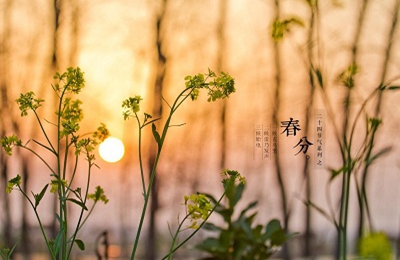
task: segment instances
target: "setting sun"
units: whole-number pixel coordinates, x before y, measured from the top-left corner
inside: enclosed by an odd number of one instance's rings
[[[113,137],[108,137],[104,142],[100,144],[99,149],[99,153],[101,158],[105,161],[112,163],[119,161],[123,156],[125,150],[122,141],[117,138]]]

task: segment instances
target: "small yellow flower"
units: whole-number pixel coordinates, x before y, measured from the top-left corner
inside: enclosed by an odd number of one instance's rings
[[[237,181],[242,185],[245,185],[246,181],[244,177],[237,171],[233,170],[229,170],[227,169],[222,172],[221,171],[221,176],[225,179],[221,180],[224,185],[225,186],[233,184]]]
[[[103,189],[99,186],[97,186],[95,192],[91,194],[88,194],[87,198],[93,200],[95,202],[101,201],[105,204],[107,204],[109,200],[106,196]]]
[[[51,189],[50,192],[52,193],[56,193],[58,190],[60,182],[61,184],[62,182],[62,186],[66,187],[68,186],[68,182],[65,180],[59,180],[55,179],[57,180],[52,180],[50,184],[51,185]]]
[[[187,206],[188,214],[189,215],[191,220],[191,225],[187,227],[189,228],[196,229],[200,226],[197,225],[197,221],[201,219],[203,220],[203,221],[207,219],[209,215],[212,210],[212,205],[210,201],[205,194],[197,193],[198,194],[193,194],[190,196],[184,196],[185,204]]]
[[[19,186],[21,183],[21,177],[22,176],[18,175],[17,176],[9,181],[8,181],[7,185],[6,190],[7,193],[11,193],[14,187],[15,186]]]

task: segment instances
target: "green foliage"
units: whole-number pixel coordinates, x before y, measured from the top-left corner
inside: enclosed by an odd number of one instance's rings
[[[21,116],[25,116],[27,115],[29,110],[31,110],[36,111],[41,105],[44,101],[43,99],[35,98],[35,96],[34,92],[30,91],[25,94],[20,94],[20,98],[16,100],[17,103],[21,112]]]
[[[371,233],[364,237],[360,239],[358,247],[359,251],[359,255],[364,259],[387,260],[392,259],[392,250],[390,242],[388,238],[385,233],[381,232],[374,232],[376,233]]]
[[[101,201],[105,203],[103,204],[107,204],[109,200],[107,198],[105,194],[103,189],[99,186],[97,186],[95,192],[87,195],[87,198],[93,200],[95,202]]]
[[[11,249],[7,248],[0,249],[0,256],[2,260],[10,260],[12,259],[12,255],[18,244],[20,239],[22,238],[20,236],[17,241],[16,241],[14,245]]]
[[[292,18],[281,20],[276,20],[273,22],[271,35],[274,41],[277,42],[283,39],[283,38],[285,34],[286,33],[290,31],[290,29],[293,25],[304,26],[304,24],[301,19],[296,17],[292,17]]]
[[[18,175],[7,183],[6,192],[10,193],[14,190],[19,191],[29,203],[34,211],[42,233],[44,240],[52,259],[69,259],[74,244],[83,250],[85,246],[82,240],[77,239],[78,232],[86,221],[97,202],[101,201],[107,204],[108,200],[101,188],[97,187],[95,193],[89,195],[86,189],[84,196],[80,187],[72,189],[80,155],[83,154],[88,164],[88,170],[86,187],[89,187],[91,169],[95,164],[94,149],[110,134],[103,123],[91,134],[79,134],[80,124],[83,118],[83,112],[81,108],[82,102],[77,99],[73,99],[72,96],[80,93],[84,86],[83,72],[78,68],[69,68],[62,74],[57,72],[53,78],[57,81],[52,87],[58,98],[58,103],[55,113],[57,119],[55,123],[45,120],[55,131],[57,137],[54,141],[50,138],[49,131],[44,125],[38,114],[37,110],[41,107],[44,100],[36,97],[32,91],[22,94],[16,101],[23,117],[28,115],[28,111],[33,111],[46,142],[31,140],[37,145],[54,155],[55,163],[48,162],[42,157],[41,153],[28,146],[29,141],[25,144],[15,135],[1,137],[1,144],[7,155],[11,156],[13,147],[19,147],[31,153],[44,163],[50,173],[51,180],[37,193],[31,192],[33,198],[21,187],[22,177]],[[50,185],[50,192],[58,197],[59,211],[56,215],[59,225],[59,231],[55,238],[50,238],[44,230],[38,210],[40,204]],[[80,207],[80,211],[75,227],[68,224],[67,203],[71,203]],[[72,172],[67,172],[71,148],[75,151],[73,160],[74,166]],[[1,255],[6,260],[11,251],[2,250]],[[90,199],[94,202],[89,210],[86,199]],[[83,212],[87,212],[85,218]],[[56,165],[56,167],[49,166]]]
[[[198,194],[193,194],[190,196],[186,196],[184,197],[185,201],[185,205],[187,206],[187,214],[190,216],[192,223],[189,227],[193,229],[196,229],[200,226],[196,225],[198,220],[203,220],[203,221],[207,219],[212,209],[212,205],[210,201],[205,194],[197,193]]]
[[[208,237],[195,247],[199,250],[204,251],[212,255],[212,259],[231,260],[246,260],[267,259],[277,251],[287,240],[291,235],[286,234],[277,219],[270,220],[264,227],[262,224],[254,225],[254,220],[258,212],[246,214],[257,205],[257,201],[248,204],[240,213],[237,219],[233,220],[233,215],[237,204],[242,197],[243,192],[245,188],[244,179],[235,177],[226,179],[223,182],[225,186],[225,192],[227,200],[227,205],[217,204],[215,212],[221,216],[225,222],[226,228],[215,225],[211,223],[206,223],[203,229],[218,233],[218,237]],[[226,171],[222,173],[229,176],[236,176],[235,171]],[[208,195],[213,202],[218,203],[211,195]]]
[[[7,184],[6,191],[7,193],[11,193],[15,185],[16,186],[19,188],[20,188],[21,181],[21,177],[22,176],[18,175],[12,179],[10,181],[9,180]]]
[[[11,156],[12,154],[12,148],[15,146],[22,146],[22,142],[21,141],[16,135],[14,135],[7,137],[8,136],[4,136],[1,140],[1,145],[4,149],[7,155]]]
[[[357,64],[351,64],[346,70],[341,73],[340,74],[338,78],[341,83],[345,86],[351,89],[352,88],[354,87],[354,79],[356,75],[359,71]]]
[[[221,75],[218,77],[212,70],[208,69],[208,73],[203,73],[205,74],[200,73],[194,76],[185,76],[185,85],[188,89],[192,89],[190,95],[192,100],[196,100],[198,98],[200,89],[208,89],[208,97],[207,102],[214,101],[218,99],[223,99],[229,97],[229,95],[236,91],[234,85],[234,79],[228,74],[224,72],[221,72]]]

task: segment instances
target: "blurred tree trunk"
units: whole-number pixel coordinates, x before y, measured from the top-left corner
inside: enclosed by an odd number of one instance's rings
[[[365,21],[365,17],[368,4],[368,0],[362,0],[362,4],[361,7],[358,21],[357,21],[353,44],[351,50],[351,64],[357,64],[358,56],[358,50],[362,28]],[[344,117],[343,128],[342,133],[344,138],[347,138],[347,133],[349,129],[349,120],[351,112],[351,106],[352,92],[350,88],[346,88],[345,100],[344,105]]]
[[[281,58],[280,45],[279,41],[275,40],[273,47],[274,52],[275,78],[275,86],[274,101],[275,101],[273,109],[272,118],[274,126],[277,127],[279,126],[279,117],[278,117],[280,109],[281,89],[282,88],[281,81]],[[277,179],[280,192],[281,202],[281,207],[283,222],[283,227],[285,231],[288,231],[289,215],[290,217],[287,201],[286,189],[280,160],[279,147],[274,157],[274,160]],[[275,0],[275,16],[274,21],[280,21],[280,0]],[[290,259],[289,249],[286,242],[283,248],[284,259]]]
[[[21,229],[22,237],[21,243],[23,246],[22,253],[23,251],[24,256],[29,256],[31,252],[32,248],[31,249],[30,228],[27,216],[28,216],[28,212],[30,208],[30,204],[29,203],[25,198],[22,202],[22,225]],[[21,155],[22,173],[21,172],[22,183],[22,187],[29,195],[28,189],[29,191],[29,163],[28,156]]]
[[[153,105],[152,114],[153,118],[158,118],[162,116],[163,109],[162,100],[162,95],[166,66],[166,57],[162,48],[163,46],[162,24],[164,20],[168,0],[161,0],[156,21],[156,43],[157,55],[156,76],[153,95]],[[150,206],[149,225],[146,255],[146,259],[150,260],[154,260],[157,254],[156,237],[156,233],[157,229],[156,224],[156,217],[159,206],[158,192],[159,182],[158,174],[156,171],[150,196]],[[148,158],[149,174],[154,166],[157,149],[156,143],[152,139],[149,149],[149,156]]]
[[[3,23],[2,36],[0,42],[0,132],[1,138],[7,134],[6,130],[8,126],[7,115],[10,115],[9,106],[9,100],[7,90],[8,80],[7,76],[9,76],[7,64],[9,60],[9,43],[8,39],[10,38],[12,1],[8,0],[4,3],[2,11]],[[1,190],[0,201],[4,202],[2,213],[2,218],[3,220],[1,234],[3,236],[0,242],[5,242],[5,246],[9,247],[12,246],[11,227],[11,219],[10,202],[8,194],[5,192],[8,180],[8,160],[7,156],[1,148],[0,155],[0,170]]]
[[[226,22],[227,4],[227,0],[220,0],[219,14],[219,18],[217,28],[217,36],[218,46],[216,70],[220,72],[224,70],[225,53],[226,45],[225,36]],[[226,122],[227,104],[227,100],[223,99],[221,103],[220,121],[221,131],[221,149],[220,166],[220,170],[223,170],[226,166],[225,167],[226,161],[227,143],[227,129]]]
[[[57,54],[57,52],[59,49],[58,34],[60,26],[60,16],[61,12],[62,2],[61,0],[54,0],[53,5],[54,18],[53,22],[54,26],[53,37],[53,47],[51,51],[51,61],[50,68],[51,74],[53,74],[57,71],[59,70],[59,62]],[[57,236],[58,230],[58,222],[56,217],[54,213],[54,217],[52,223],[50,227],[51,233],[54,238]],[[57,196],[53,196],[53,203],[52,207],[51,212],[57,212],[58,208],[58,201]],[[56,105],[58,104],[54,103],[54,107],[58,106]],[[56,99],[54,99],[54,102],[56,102]]]
[[[318,28],[318,1],[309,1],[310,15],[310,22],[308,34],[307,47],[307,57],[309,68],[308,67],[309,79],[309,98],[307,103],[306,112],[306,119],[305,117],[306,125],[304,131],[307,135],[312,134],[311,128],[313,124],[313,120],[312,119],[316,85],[315,80],[315,75],[314,70],[316,65],[318,69],[318,64],[313,64],[319,61],[315,61],[314,53],[318,52],[319,44],[319,40],[316,36],[315,33]],[[305,207],[305,219],[304,248],[303,255],[306,257],[310,257],[312,253],[313,238],[311,226],[312,220],[311,207],[307,206],[309,207]],[[304,165],[305,191],[306,189],[306,201],[312,201],[312,189],[310,171],[310,166],[308,158]],[[315,51],[314,46],[316,49]]]
[[[71,35],[70,49],[69,62],[68,66],[72,66],[73,67],[77,66],[78,55],[79,49],[79,45],[80,27],[79,22],[80,24],[80,7],[79,5],[80,1],[76,0],[74,0],[70,2],[72,2],[71,19],[72,28]]]

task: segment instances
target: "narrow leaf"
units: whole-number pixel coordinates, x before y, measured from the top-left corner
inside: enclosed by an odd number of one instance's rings
[[[315,71],[316,77],[317,75],[318,82],[321,88],[325,87],[324,86],[323,83],[323,77],[321,71],[318,69],[316,69]]]
[[[45,193],[47,189],[49,184],[46,184],[45,186],[40,193],[34,196],[35,198],[35,209],[38,206]]]
[[[154,123],[152,123],[152,132],[154,137],[156,141],[160,146],[161,143],[161,139],[159,133],[157,132],[156,127]]]
[[[391,86],[387,89],[390,90],[395,90],[400,89],[400,86]]]
[[[84,251],[85,249],[85,245],[83,241],[79,239],[76,239],[75,242],[80,250]]]
[[[219,231],[223,230],[221,228],[217,226],[212,223],[210,223],[206,222],[203,226],[202,228],[205,230],[212,231]]]
[[[67,200],[72,202],[78,205],[83,208],[83,209],[87,211],[88,210],[85,204],[77,200],[72,198],[68,198]]]

